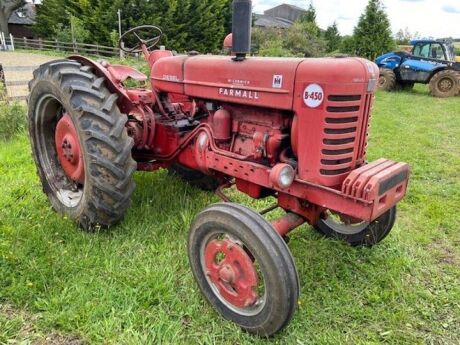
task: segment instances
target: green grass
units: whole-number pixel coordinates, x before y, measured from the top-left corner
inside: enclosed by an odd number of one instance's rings
[[[62,344],[68,340],[108,344],[354,344],[460,344],[460,338],[460,169],[460,98],[436,99],[428,97],[426,87],[418,86],[412,93],[379,93],[375,107],[369,152],[372,160],[382,156],[411,163],[413,173],[408,196],[400,205],[397,225],[385,241],[372,249],[349,247],[339,242],[322,238],[308,226],[303,226],[292,233],[290,247],[297,264],[301,282],[301,295],[294,319],[286,330],[269,340],[252,337],[218,315],[202,298],[190,272],[186,254],[187,231],[193,218],[203,207],[219,200],[212,194],[198,191],[161,171],[153,174],[137,173],[135,177],[137,185],[132,206],[123,222],[109,232],[93,234],[82,233],[71,221],[54,213],[41,191],[25,135],[0,146],[0,303],[0,343],[25,343],[58,338]],[[234,192],[236,200],[260,209],[269,202],[256,202]]]

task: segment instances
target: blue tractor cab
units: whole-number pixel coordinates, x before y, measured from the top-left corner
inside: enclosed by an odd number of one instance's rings
[[[431,94],[436,97],[450,97],[460,94],[460,63],[456,62],[453,44],[445,40],[420,39],[412,41],[412,49],[411,53],[403,52],[391,52],[378,57],[375,62],[379,66],[380,70],[379,88],[383,90],[389,91],[397,89],[409,89],[413,87],[415,83],[429,84]]]

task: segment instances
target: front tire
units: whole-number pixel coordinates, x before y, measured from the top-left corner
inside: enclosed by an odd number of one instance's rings
[[[379,89],[385,91],[392,91],[396,89],[396,77],[395,73],[391,70],[389,69],[381,68],[380,71],[378,86]]]
[[[279,331],[287,325],[294,313],[299,295],[299,282],[293,259],[286,244],[274,229],[260,214],[240,205],[229,203],[220,203],[207,208],[196,217],[191,227],[188,244],[188,254],[192,271],[201,291],[210,304],[224,317],[234,322],[246,331],[261,336],[268,337]]]
[[[329,211],[325,212],[315,226],[315,227],[319,232],[327,237],[338,239],[344,241],[352,246],[364,246],[371,247],[384,240],[392,229],[395,223],[397,211],[396,210],[396,206],[395,206],[389,210],[371,223],[367,222],[351,223],[353,222],[343,222],[344,217]]]
[[[34,72],[34,79],[30,82],[29,113],[29,130],[33,156],[44,191],[56,211],[73,219],[83,228],[88,230],[100,227],[108,227],[115,224],[122,219],[129,205],[134,186],[132,176],[137,167],[131,156],[133,141],[128,135],[125,126],[127,119],[120,111],[116,103],[117,96],[110,93],[106,87],[104,78],[99,78],[93,73],[91,68],[70,60],[60,60],[47,63]]]
[[[460,93],[460,72],[452,70],[443,70],[438,72],[431,78],[429,86],[430,90],[430,94],[435,97],[444,98],[451,97],[455,96]]]

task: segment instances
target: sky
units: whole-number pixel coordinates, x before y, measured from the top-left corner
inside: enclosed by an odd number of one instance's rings
[[[429,37],[440,38],[449,37],[460,38],[460,0],[382,0],[391,23],[393,33],[396,33],[398,30],[408,28],[410,33],[414,34],[418,32],[420,37]],[[317,21],[320,27],[324,29],[335,21],[337,21],[338,27],[342,35],[352,34],[353,30],[357,23],[360,15],[364,12],[368,0],[312,0],[317,12]],[[253,0],[254,12],[261,13],[265,10],[283,3],[289,3],[306,9],[310,5],[310,0]]]

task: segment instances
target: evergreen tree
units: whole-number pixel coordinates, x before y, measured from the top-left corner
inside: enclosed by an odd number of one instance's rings
[[[327,43],[327,52],[334,52],[338,50],[339,50],[341,43],[341,37],[338,30],[336,21],[335,23],[334,21],[333,25],[329,26],[325,32],[324,36]]]
[[[316,10],[312,3],[311,2],[308,8],[300,20],[300,22],[304,25],[305,29],[308,33],[320,38],[321,34],[321,31],[319,27],[316,22]]]
[[[395,43],[392,37],[389,20],[380,0],[370,0],[364,12],[361,16],[357,25],[354,30],[354,41],[356,54],[367,58],[373,60],[379,55],[392,50],[395,48]]]
[[[307,22],[315,23],[316,25],[316,10],[312,3],[310,3],[309,7],[305,13],[302,18],[302,21]]]
[[[91,34],[78,36],[88,43],[94,43],[106,45],[113,45],[118,35],[118,9],[122,10],[122,31],[124,32],[134,27],[147,24],[159,26],[163,30],[164,36],[161,43],[171,49],[182,51],[194,49],[203,52],[212,52],[221,50],[223,39],[228,32],[231,22],[231,0],[43,0],[38,12],[35,31],[45,38],[54,39],[58,36],[62,38],[67,36],[70,29],[70,18],[82,28]]]

